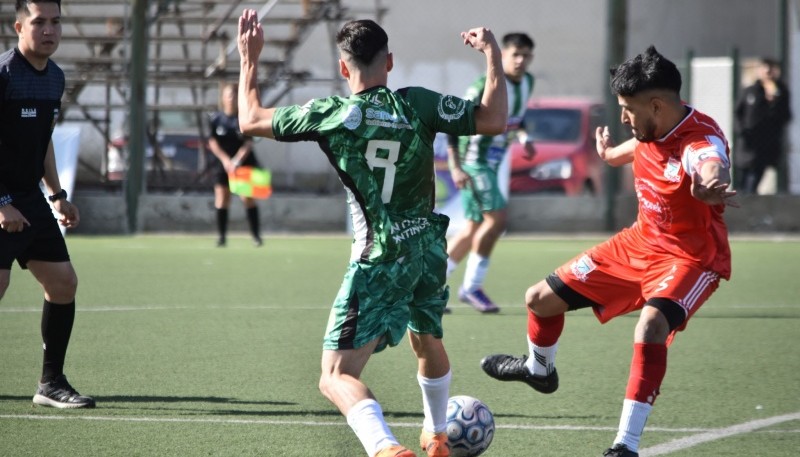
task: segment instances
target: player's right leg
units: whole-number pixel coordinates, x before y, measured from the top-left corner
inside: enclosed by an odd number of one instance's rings
[[[564,313],[569,309],[569,305],[555,293],[546,280],[543,280],[528,289],[526,293],[526,304],[528,308],[528,333],[529,355],[517,356],[502,354],[489,355],[481,361],[481,367],[489,376],[502,381],[519,381],[524,382],[537,391],[550,394],[558,389],[558,377],[554,362],[558,339],[564,327]]]
[[[214,186],[216,222],[218,235],[217,246],[223,248],[226,244],[226,239],[229,215],[229,209],[231,193],[227,183],[227,175],[224,175],[224,184],[221,182],[222,178],[218,176],[218,181]]]

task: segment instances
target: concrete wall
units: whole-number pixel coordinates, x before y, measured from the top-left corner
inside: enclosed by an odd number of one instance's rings
[[[509,233],[571,233],[604,232],[606,227],[605,202],[601,197],[512,196],[509,202]],[[263,232],[318,232],[345,233],[347,225],[347,210],[344,195],[340,193],[335,195],[274,195],[268,200],[259,202]],[[189,195],[144,195],[140,201],[140,233],[176,232],[214,233],[216,229],[213,197],[210,193]],[[800,233],[800,196],[753,196],[740,199],[742,209],[731,208],[726,211],[726,217],[731,233],[774,232]],[[120,194],[96,193],[83,192],[75,195],[74,201],[81,211],[81,224],[72,234],[124,234],[127,228],[124,197]],[[629,225],[636,217],[636,199],[633,195],[617,197],[614,218],[617,228]],[[245,231],[247,227],[243,207],[239,201],[233,200],[231,206],[230,231]]]

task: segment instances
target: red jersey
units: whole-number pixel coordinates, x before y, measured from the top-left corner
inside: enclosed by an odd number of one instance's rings
[[[726,227],[723,217],[724,205],[707,205],[691,195],[692,174],[699,171],[701,165],[707,161],[719,161],[730,166],[730,149],[722,131],[715,121],[706,115],[688,107],[691,111],[676,127],[661,139],[648,143],[638,142],[635,148],[632,167],[639,206],[637,220],[632,229],[640,235],[640,241],[656,253],[670,254],[696,262],[726,279],[730,279],[731,267],[731,256]]]

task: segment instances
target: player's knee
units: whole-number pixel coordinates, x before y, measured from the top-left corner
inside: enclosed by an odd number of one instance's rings
[[[665,344],[671,330],[670,323],[662,312],[651,306],[645,306],[643,309],[635,329],[635,342],[640,343]]]
[[[8,287],[10,282],[10,275],[8,275],[0,274],[0,300],[3,298],[4,294]]]
[[[73,273],[61,275],[47,284],[42,285],[46,294],[52,302],[61,303],[66,303],[75,299],[78,283],[77,275]]]
[[[542,311],[543,303],[543,298],[544,290],[541,282],[530,287],[526,290],[525,297],[526,307],[533,313],[538,315]]]

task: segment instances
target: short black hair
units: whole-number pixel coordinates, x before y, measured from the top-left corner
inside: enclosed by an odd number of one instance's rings
[[[363,65],[369,65],[373,60],[381,51],[388,50],[388,36],[382,27],[372,20],[365,19],[363,20],[353,20],[344,24],[341,30],[337,33],[336,40],[338,49],[352,56],[354,60]]]
[[[536,46],[533,40],[529,35],[521,32],[513,32],[507,34],[503,36],[502,41],[502,47],[507,48],[511,46],[518,47],[516,48],[527,47],[532,49]]]
[[[682,83],[681,75],[675,64],[663,56],[651,45],[645,52],[630,59],[618,66],[610,69],[611,79],[610,85],[613,94],[621,96],[634,96],[641,92],[649,90],[666,90],[679,95]]]
[[[16,0],[15,10],[18,15],[22,13],[29,14],[30,12],[28,8],[29,4],[36,3],[55,3],[59,6],[59,12],[61,8],[61,0]]]

